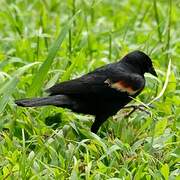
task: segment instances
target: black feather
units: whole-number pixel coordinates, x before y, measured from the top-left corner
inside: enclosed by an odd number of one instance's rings
[[[46,90],[50,93],[50,97],[41,98],[18,100],[16,102],[17,105],[27,107],[39,106],[52,105],[65,108],[68,108],[75,112],[80,113],[95,115],[95,120],[92,126],[91,130],[96,133],[103,122],[107,120],[108,117],[115,114],[128,103],[133,99],[129,97],[131,96],[136,97],[143,89],[145,85],[144,73],[148,72],[156,75],[155,71],[152,71],[153,68],[151,59],[144,53],[140,51],[135,51],[128,54],[124,57],[118,62],[107,65],[99,68],[79,78],[57,84]]]

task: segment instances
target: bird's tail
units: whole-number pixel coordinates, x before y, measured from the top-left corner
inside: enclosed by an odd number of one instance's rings
[[[57,95],[53,96],[50,96],[41,98],[25,99],[16,100],[15,102],[18,106],[27,107],[32,107],[41,106],[52,105],[62,107],[67,107],[71,106],[72,102],[72,101],[68,96],[64,95]]]

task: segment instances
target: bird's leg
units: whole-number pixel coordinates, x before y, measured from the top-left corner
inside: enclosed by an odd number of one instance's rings
[[[95,135],[98,131],[101,125],[105,122],[108,117],[109,116],[100,115],[96,115],[95,120],[92,125],[91,128],[91,132],[95,133]]]
[[[91,132],[95,133],[95,135],[98,131],[101,124],[97,123],[96,118],[95,120],[91,127]]]
[[[141,104],[139,105],[132,105],[123,107],[123,109],[127,109],[132,108],[132,112],[131,110],[125,117],[129,117],[131,114],[137,110],[143,111],[144,112],[148,114],[149,116],[150,114],[151,113],[143,108],[147,108],[147,107]]]

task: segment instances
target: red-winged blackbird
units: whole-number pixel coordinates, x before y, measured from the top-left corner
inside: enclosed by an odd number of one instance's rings
[[[157,76],[153,66],[150,58],[144,53],[140,51],[133,51],[125,56],[118,62],[109,64],[99,68],[79,78],[57,84],[53,86],[47,90],[50,94],[50,96],[46,97],[30,99],[17,100],[15,103],[20,106],[28,107],[39,106],[53,105],[59,107],[66,108],[70,109],[75,112],[80,113],[95,115],[95,120],[91,128],[91,132],[97,133],[98,130],[102,123],[106,121],[108,117],[115,114],[128,103],[135,97],[144,89],[145,83],[144,73],[148,72],[155,76]]]

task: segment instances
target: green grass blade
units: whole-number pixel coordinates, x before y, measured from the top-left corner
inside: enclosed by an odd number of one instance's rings
[[[171,60],[170,58],[169,62],[166,75],[166,79],[162,89],[158,96],[156,97],[148,103],[148,106],[154,102],[162,97],[167,87],[169,82],[169,78],[171,73]]]
[[[162,42],[162,36],[160,27],[160,23],[158,11],[157,6],[157,2],[158,1],[154,0],[153,3],[155,15],[155,18],[157,26],[158,26],[157,29],[159,40],[159,42]]]
[[[19,81],[19,76],[20,76],[26,71],[33,66],[38,64],[40,63],[35,62],[37,63],[32,63],[22,67],[17,70],[12,76],[13,78],[12,77],[9,81],[5,82],[5,83],[0,90],[0,95],[2,95],[1,99],[0,100],[0,113],[2,113],[8,102],[11,95],[14,91],[16,86]]]
[[[30,88],[28,92],[28,96],[34,96],[38,91],[39,93],[40,88],[42,87],[43,83],[47,76],[48,70],[49,70],[58,51],[61,46],[62,43],[65,38],[66,34],[68,33],[71,26],[77,14],[79,14],[79,12],[77,12],[69,21],[64,27],[60,33],[58,37],[50,49],[46,59],[42,65],[41,66],[39,70],[35,75],[33,78],[31,87]]]

